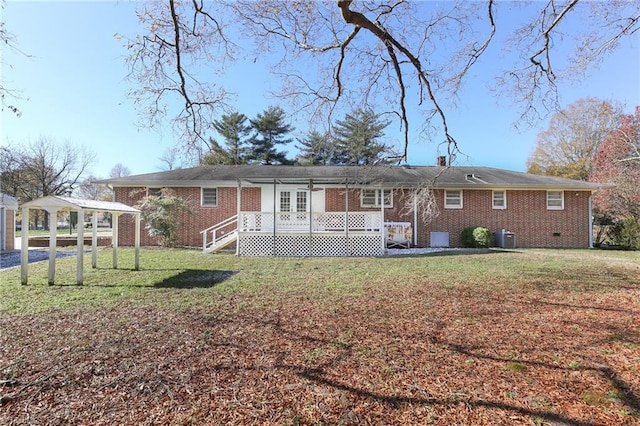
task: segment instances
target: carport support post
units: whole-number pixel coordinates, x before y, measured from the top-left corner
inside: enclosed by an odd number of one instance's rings
[[[28,282],[28,253],[29,231],[29,207],[24,207],[20,210],[22,211],[21,234],[21,284],[25,286]]]
[[[53,285],[55,281],[55,263],[56,259],[57,233],[57,217],[58,209],[47,209],[49,216],[49,242],[48,283],[49,285]]]
[[[98,239],[97,238],[98,214],[97,210],[92,213],[92,268],[95,269],[97,268],[97,243]]]
[[[113,269],[117,269],[118,265],[118,224],[120,213],[112,212],[112,244],[113,248],[112,259],[112,265]]]
[[[381,247],[382,253],[386,253],[385,228],[385,201],[384,188],[381,182],[379,186],[380,196],[380,204],[381,208],[380,212],[381,218],[380,232],[381,238]],[[393,190],[390,190],[390,196],[393,197]]]
[[[84,244],[84,209],[79,209],[77,215],[77,251],[76,259],[77,261],[76,282],[79,286],[83,284],[83,266]]]
[[[134,233],[135,243],[134,241],[135,247],[135,263],[134,268],[135,270],[139,270],[139,265],[140,243],[140,229],[141,217],[140,213],[136,213],[135,216],[135,229]]]

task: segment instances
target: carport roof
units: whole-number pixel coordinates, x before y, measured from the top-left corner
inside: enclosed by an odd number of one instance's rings
[[[96,211],[104,212],[127,213],[133,214],[141,212],[139,210],[118,202],[112,202],[92,200],[88,200],[57,196],[47,196],[24,203],[21,207],[33,208],[46,210],[50,209],[65,210],[73,210]]]

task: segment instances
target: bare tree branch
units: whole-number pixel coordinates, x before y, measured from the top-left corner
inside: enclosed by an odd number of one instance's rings
[[[578,0],[571,0],[558,14],[555,10],[555,0],[550,0],[547,6],[543,11],[543,16],[547,14],[549,8],[553,8],[553,13],[551,14],[554,18],[550,25],[541,33],[544,41],[542,47],[530,57],[530,61],[551,81],[555,80],[555,76],[552,69],[550,54],[551,47],[550,46],[551,34],[557,25],[562,21],[565,16],[578,2]],[[544,54],[544,65],[538,57]]]
[[[460,151],[447,117],[471,72],[497,42],[496,36],[498,25],[512,25],[506,45],[509,57],[494,88],[499,92],[510,93],[521,108],[521,120],[528,122],[559,109],[560,101],[557,84],[558,79],[581,75],[590,64],[615,48],[624,38],[637,33],[640,26],[639,1],[609,0],[606,7],[577,0],[547,0],[543,3],[499,3],[494,1],[446,3],[374,0],[337,0],[330,2],[295,2],[280,0],[245,0],[205,2],[201,0],[166,0],[143,5],[138,17],[147,27],[147,34],[129,40],[131,75],[137,86],[132,92],[148,125],[162,125],[165,117],[171,116],[184,146],[196,153],[205,149],[215,115],[226,108],[232,94],[226,88],[216,84],[214,74],[227,72],[225,64],[237,56],[241,46],[232,40],[242,38],[244,47],[251,41],[256,50],[254,58],[271,67],[283,86],[279,96],[288,100],[311,121],[323,117],[329,122],[334,112],[361,107],[385,105],[385,113],[397,116],[403,136],[403,159],[407,160],[413,102],[423,115],[422,126],[440,133],[451,163]],[[514,8],[515,23],[507,22],[498,11],[503,8]],[[576,55],[569,59],[565,53],[574,49]]]

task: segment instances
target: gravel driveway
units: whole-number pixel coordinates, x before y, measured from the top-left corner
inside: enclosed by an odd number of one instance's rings
[[[21,262],[21,251],[17,250],[12,251],[8,251],[0,254],[0,269],[6,269],[20,266]],[[29,250],[28,258],[28,262],[31,263],[48,260],[49,258],[49,254],[48,249],[42,250],[33,250]],[[62,258],[76,255],[76,251],[56,251],[56,258]]]

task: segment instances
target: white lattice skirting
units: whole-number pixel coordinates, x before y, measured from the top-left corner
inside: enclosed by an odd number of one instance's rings
[[[239,246],[238,254],[242,256],[327,256],[378,256],[383,255],[383,237],[378,233],[352,233],[347,236],[343,234],[320,233],[308,234],[302,233],[280,234],[276,235],[261,233],[240,233],[238,242]]]

